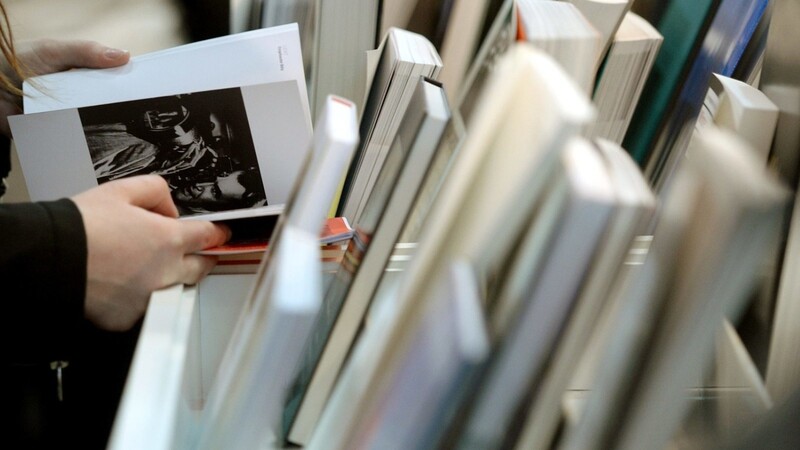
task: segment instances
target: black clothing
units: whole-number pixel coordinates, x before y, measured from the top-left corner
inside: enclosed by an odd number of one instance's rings
[[[138,327],[127,333],[112,333],[99,330],[86,320],[83,313],[87,274],[87,243],[82,217],[76,205],[69,198],[56,201],[0,205],[0,284],[3,290],[2,338],[4,355],[0,388],[0,400],[6,420],[11,448],[55,448],[63,446],[87,449],[105,449],[138,335]],[[63,360],[69,364],[62,369],[62,398],[58,398],[58,377],[51,364]],[[8,154],[0,151],[0,161]]]
[[[7,293],[12,292],[17,294],[4,301],[3,331],[6,359],[18,363],[31,363],[67,360],[72,356],[74,341],[83,319],[83,300],[85,295],[87,258],[86,238],[80,212],[70,199],[51,202],[25,203],[0,205],[0,248],[0,282]]]

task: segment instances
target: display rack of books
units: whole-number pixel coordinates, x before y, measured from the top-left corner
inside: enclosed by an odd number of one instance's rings
[[[228,222],[242,242],[205,252],[220,255],[218,268],[196,286],[175,286],[152,295],[112,435],[109,449],[397,448],[636,449],[740,448],[744,442],[769,443],[768,448],[797,448],[800,386],[798,295],[797,129],[800,57],[786,41],[799,42],[800,7],[791,0],[708,0],[442,1],[361,0],[355,13],[341,1],[231,1],[231,35],[138,57],[132,70],[69,71],[26,82],[26,113],[10,120],[30,192],[42,200],[128,174],[117,169],[94,140],[119,131],[157,147],[202,135],[214,162],[234,164],[223,175],[254,167],[261,184],[260,203],[220,210],[183,205],[182,220],[204,218]],[[78,149],[66,174],[36,158],[55,135],[40,131],[51,126]],[[165,163],[135,168],[163,174],[177,192],[190,180],[168,156]],[[224,57],[226,62],[198,76],[191,63]],[[159,85],[144,82],[167,63],[176,70]],[[206,134],[187,119],[200,116],[215,124]],[[120,92],[118,74],[138,88]]]

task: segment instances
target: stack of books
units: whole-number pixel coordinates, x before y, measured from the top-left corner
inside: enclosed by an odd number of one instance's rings
[[[758,407],[738,415],[745,402],[728,396],[714,405],[713,429],[701,438],[710,446],[740,423],[770,410],[774,393],[788,397],[797,366],[789,354],[797,339],[790,312],[776,318],[767,376],[761,375],[738,326],[773,260],[783,262],[778,309],[793,311],[791,272],[797,265],[796,217],[787,218],[792,192],[768,163],[780,126],[778,101],[731,74],[746,73],[759,46],[748,41],[765,14],[762,1],[673,1],[657,12],[621,0],[440,2],[403,4],[384,0],[381,10],[360,10],[383,35],[364,53],[365,69],[352,98],[330,95],[332,75],[306,76],[297,25],[263,28],[139,57],[131,70],[70,71],[27,82],[26,114],[9,118],[31,193],[39,200],[69,195],[119,176],[158,172],[170,182],[175,197],[240,171],[257,173],[256,203],[222,209],[186,210],[180,220],[208,219],[231,223],[236,238],[249,236],[246,220],[268,239],[252,247],[206,249],[220,258],[214,278],[246,273],[252,283],[188,438],[170,445],[198,448],[300,447],[311,449],[388,448],[664,448],[686,437],[694,413],[687,390],[712,384],[749,386]],[[121,131],[158,152],[138,160],[122,147],[111,158],[97,136]],[[227,57],[211,77],[193,77],[190,61]],[[338,16],[314,2],[323,19],[314,40],[336,46],[327,21]],[[44,159],[56,135],[71,148],[58,166]],[[156,86],[143,80],[172,63],[177,69]],[[247,2],[261,12],[277,16],[280,2]],[[695,12],[679,34],[674,28],[686,7]],[[706,45],[719,35],[743,38],[712,48]],[[435,22],[410,24],[425,11],[435,11]],[[138,87],[133,93],[118,92],[121,81]]]

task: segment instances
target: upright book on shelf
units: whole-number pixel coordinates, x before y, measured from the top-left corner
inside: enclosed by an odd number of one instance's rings
[[[623,142],[623,147],[631,153],[638,164],[644,167],[652,150],[653,142],[670,113],[674,101],[685,81],[689,68],[699,53],[702,42],[722,0],[679,0],[668,3],[656,27],[664,38],[663,44],[654,63],[651,74],[644,88],[631,120],[630,127]]]
[[[317,235],[287,224],[283,230],[272,257],[274,269],[264,281],[264,309],[260,311],[253,341],[235,372],[235,381],[223,393],[219,390],[210,395],[203,412],[203,420],[196,447],[200,449],[235,448],[258,448],[276,444],[280,419],[280,403],[285,396],[288,385],[295,372],[304,346],[321,305],[322,287],[322,276]]]
[[[797,25],[796,5],[792,1],[778,0],[769,2],[768,10],[762,20],[768,30],[762,34],[767,34],[760,46],[755,54],[761,56],[760,63],[756,65],[758,86],[780,109],[779,119],[770,156],[770,165],[774,166],[790,186],[797,186],[800,172],[800,156],[797,151],[800,142],[797,131],[800,126],[800,109],[795,99],[800,88],[800,73],[796,69],[798,56],[791,43],[797,42],[800,35],[800,29]]]
[[[426,300],[419,327],[415,332],[409,347],[401,357],[400,365],[375,416],[370,421],[361,423],[360,429],[354,431],[354,445],[360,448],[438,448],[458,411],[458,406],[474,386],[479,367],[489,357],[490,347],[477,281],[468,263],[456,260],[451,266],[430,299]]]
[[[353,161],[343,185],[336,215],[346,217],[354,227],[358,224],[367,200],[383,165],[401,122],[402,118],[421,76],[436,79],[442,66],[438,53],[431,43],[424,36],[393,27],[384,38],[379,49],[380,59],[369,84],[369,91],[360,119],[360,143]]]
[[[580,9],[571,3],[558,1],[515,0],[518,19],[517,39],[536,46],[556,59],[562,66],[589,95],[592,91],[600,55],[603,47],[602,36]]]
[[[592,141],[602,157],[611,178],[616,207],[607,230],[582,286],[576,305],[565,326],[564,330],[542,375],[540,383],[530,397],[527,418],[522,426],[516,448],[548,448],[554,443],[561,417],[561,402],[564,394],[589,344],[593,332],[598,326],[599,318],[611,302],[615,286],[622,276],[625,260],[637,235],[645,232],[656,210],[657,200],[638,167],[625,150],[609,140]]]
[[[281,213],[301,167],[311,134],[311,127],[297,25],[288,25],[207,40],[136,57],[126,66],[99,70],[80,69],[27,79],[23,88],[25,114],[12,116],[9,120],[31,199],[44,200],[70,196],[109,180],[145,173],[159,174],[168,181],[175,202],[183,216],[198,216],[212,221]]]
[[[627,12],[612,40],[604,62],[598,74],[598,80],[593,92],[593,100],[598,110],[597,120],[587,129],[587,137],[607,139],[618,144],[622,143],[646,82],[650,74],[654,62],[664,38],[649,22],[632,12]]]
[[[301,174],[292,190],[291,197],[272,234],[270,244],[280,249],[284,228],[291,228],[315,237],[316,260],[319,261],[319,235],[336,188],[350,161],[357,142],[356,106],[349,101],[330,95],[318,120],[313,140]],[[268,251],[263,257],[226,348],[208,397],[205,413],[209,426],[225,419],[226,404],[237,401],[237,397],[228,395],[236,390],[241,376],[250,376],[251,362],[263,356],[265,349],[262,345],[270,318],[271,296],[276,276],[282,270]],[[273,400],[280,404],[295,373],[294,365],[291,372],[283,372],[281,385],[274,387],[282,392]],[[301,273],[292,274],[298,277],[317,275]],[[291,357],[301,357],[303,345],[297,354]],[[279,436],[279,431],[275,428],[274,435]],[[319,270],[319,265],[315,265],[314,270]]]
[[[364,111],[364,88],[367,77],[367,52],[373,50],[381,37],[377,35],[381,6],[381,0],[313,0],[314,22],[313,46],[311,50],[311,71],[310,78],[311,106],[315,118],[320,114],[328,95],[335,95],[351,99],[360,111]]]
[[[522,287],[506,296],[504,287],[500,288],[500,300],[506,300],[501,306],[510,311],[503,327],[494,327],[492,354],[478,388],[472,408],[461,431],[460,443],[467,448],[496,448],[513,444],[517,439],[520,427],[512,425],[527,414],[526,399],[541,388],[540,383],[547,363],[580,296],[584,281],[590,272],[617,206],[617,200],[611,177],[599,152],[586,139],[574,139],[563,149],[558,162],[552,167],[559,175],[552,181],[554,185],[545,193],[556,212],[555,223],[541,223],[534,217],[519,243],[505,276],[507,283]]]
[[[643,366],[623,424],[616,441],[621,448],[633,449],[652,444],[667,443],[687,411],[689,403],[682,395],[694,376],[708,366],[719,322],[725,317],[737,323],[760,275],[759,269],[765,258],[779,242],[779,232],[789,197],[790,190],[761,164],[748,145],[734,134],[707,130],[698,145],[689,148],[686,160],[705,183],[697,199],[691,232],[684,241],[677,275],[651,345],[647,363]],[[654,404],[663,405],[657,412],[652,408]]]
[[[645,167],[645,172],[657,190],[666,182],[683,157],[689,142],[711,78],[714,73],[730,77],[735,71],[759,23],[766,12],[770,2],[766,0],[722,0],[707,32],[700,43],[701,47],[697,57],[689,61],[685,81],[672,99],[672,106],[666,115],[657,135],[652,139]]]
[[[450,102],[454,103],[461,88],[462,82],[468,70],[477,50],[481,44],[483,23],[490,5],[490,0],[476,0],[472,2],[465,2],[459,1],[454,4],[444,32],[441,48],[441,53],[443,62],[442,77],[443,84],[447,85],[448,98]]]
[[[465,123],[469,123],[478,97],[483,88],[483,85],[494,68],[498,58],[507,51],[516,38],[518,21],[516,11],[515,0],[503,0],[486,34],[468,68],[461,83],[456,85],[448,84],[447,88],[451,96],[456,99],[454,106],[460,113]]]
[[[765,379],[767,389],[776,402],[782,402],[797,391],[800,371],[800,358],[798,358],[796,345],[800,328],[797,324],[798,316],[797,312],[800,307],[800,297],[797,293],[800,288],[800,283],[794,275],[798,269],[800,262],[800,195],[794,201],[791,219],[788,226],[788,235],[781,268],[775,307],[775,317],[771,333],[771,342],[768,355]]]
[[[713,123],[719,127],[732,131],[747,141],[760,157],[767,164],[780,112],[778,106],[764,93],[756,87],[739,80],[713,73],[709,81],[709,87],[697,120],[695,133],[707,123]]]
[[[603,365],[575,430],[565,434],[565,448],[639,448],[653,445],[661,448],[668,443],[690,404],[684,390],[710,364],[715,335],[723,318],[738,319],[758,276],[762,260],[778,242],[778,233],[789,192],[758,160],[745,142],[729,132],[710,128],[699,135],[667,190],[664,209],[658,217],[651,248],[639,277],[631,283],[619,308],[604,351]]]
[[[600,35],[600,49],[597,60],[597,69],[601,65],[618,29],[626,14],[630,10],[633,0],[565,0],[570,3],[574,4],[591,23]]]
[[[456,258],[465,258],[471,263],[484,257],[482,244],[519,233],[528,206],[531,175],[542,159],[552,158],[570,137],[590,120],[593,113],[588,99],[553,59],[528,45],[519,44],[505,54],[490,79],[476,109],[475,128],[471,129],[426,221],[413,262],[403,276],[397,292],[389,303],[394,311],[384,317],[385,321],[370,321],[364,329],[343,370],[309,443],[309,448],[349,448],[352,431],[362,421],[368,420],[384,394],[385,377],[392,377],[397,362],[418,323],[421,299],[426,297],[448,262]]]
[[[285,432],[290,442],[303,444],[307,442],[361,326],[385,267],[435,154],[451,115],[442,86],[421,77],[412,97],[390,151],[367,201],[361,221],[355,228],[355,232],[338,271],[325,295],[325,309],[315,325],[314,335],[305,352],[303,363],[285,408]]]

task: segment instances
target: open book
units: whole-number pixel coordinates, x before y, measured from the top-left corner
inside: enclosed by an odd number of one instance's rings
[[[217,220],[280,214],[310,146],[311,124],[297,24],[293,24],[207,40],[135,57],[126,66],[99,70],[81,69],[36,77],[25,82],[25,114],[8,118],[32,201],[67,197],[114,179],[143,174],[159,174],[167,180],[181,216]]]

